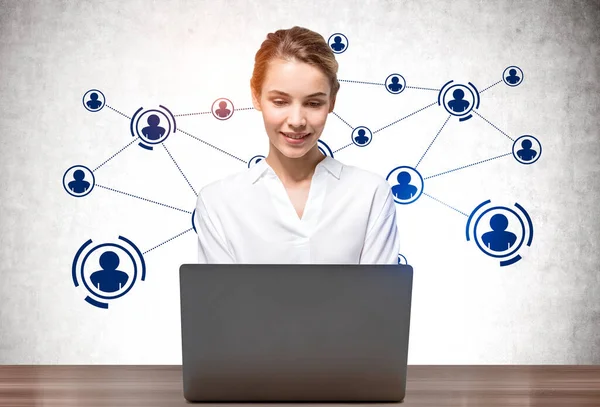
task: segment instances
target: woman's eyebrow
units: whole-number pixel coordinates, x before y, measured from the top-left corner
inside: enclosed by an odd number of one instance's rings
[[[317,92],[306,96],[307,98],[319,96],[327,96],[327,94],[323,92]],[[267,93],[274,93],[286,96],[291,96],[287,93],[282,91],[276,90],[272,90]]]

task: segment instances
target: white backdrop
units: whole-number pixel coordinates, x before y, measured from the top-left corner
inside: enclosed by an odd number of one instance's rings
[[[0,364],[181,364],[181,350],[178,265],[196,261],[196,237],[193,230],[150,250],[190,228],[196,196],[163,147],[150,152],[132,144],[94,172],[97,184],[183,210],[177,210],[96,186],[88,196],[74,199],[61,186],[64,171],[77,163],[95,169],[132,141],[128,118],[107,107],[93,114],[82,107],[82,95],[91,88],[102,90],[110,107],[131,117],[139,107],[167,106],[175,115],[209,111],[214,100],[226,96],[238,109],[251,108],[249,81],[256,52],[269,31],[301,25],[328,37],[339,31],[349,38],[348,50],[337,56],[341,86],[334,113],[329,116],[322,138],[334,151],[350,142],[351,125],[379,129],[436,101],[436,91],[409,88],[395,96],[380,86],[345,81],[383,82],[390,73],[402,73],[408,86],[438,89],[449,80],[475,84],[480,91],[501,80],[504,68],[515,64],[524,71],[524,83],[512,88],[501,82],[482,93],[478,112],[501,130],[497,130],[477,115],[463,123],[451,117],[417,168],[423,176],[430,176],[511,152],[512,140],[527,133],[536,136],[544,148],[539,162],[522,166],[510,155],[425,180],[425,192],[455,209],[424,195],[411,205],[397,205],[402,252],[415,269],[408,364],[558,364],[600,363],[599,198],[600,193],[599,74],[599,12],[596,2],[436,1],[147,1],[0,1],[0,51],[1,161]],[[212,181],[247,168],[244,162],[257,154],[267,155],[268,143],[259,111],[239,110],[226,122],[207,115],[176,116],[178,127],[197,138],[178,132],[164,143],[195,191]],[[71,265],[78,248],[90,238],[99,243],[121,235],[131,239],[144,253],[148,274],[126,295],[111,302],[108,310],[85,303],[86,288],[72,284]],[[416,165],[449,115],[436,104],[376,133],[368,147],[351,146],[335,153],[335,159],[385,175],[398,165]],[[532,246],[522,248],[523,260],[504,268],[465,239],[466,215],[487,198],[500,205],[521,204],[531,216],[535,231]]]

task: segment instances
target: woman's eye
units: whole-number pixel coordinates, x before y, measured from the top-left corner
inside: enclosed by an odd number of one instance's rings
[[[311,107],[316,108],[320,107],[323,104],[320,102],[310,102],[306,104]],[[287,103],[286,101],[278,100],[274,100],[273,103],[274,104],[277,106],[282,106],[286,104]]]

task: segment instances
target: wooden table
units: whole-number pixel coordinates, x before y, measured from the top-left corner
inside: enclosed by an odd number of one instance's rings
[[[450,407],[501,406],[556,407],[600,406],[600,366],[559,366],[555,365],[537,366],[515,366],[511,365],[493,366],[417,366],[408,366],[407,393],[404,403],[344,403],[348,405],[385,405]],[[165,407],[191,405],[183,397],[181,366],[78,366],[39,366],[17,365],[13,366],[0,366],[0,406],[79,406],[83,407],[98,406],[156,406]],[[239,406],[262,405],[260,403],[202,403],[198,405]],[[272,407],[294,403],[267,403]],[[318,405],[333,407],[335,403],[314,403]]]

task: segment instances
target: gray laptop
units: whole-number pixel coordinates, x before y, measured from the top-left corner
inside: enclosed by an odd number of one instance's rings
[[[405,398],[408,344],[413,272],[410,265],[327,265],[185,264],[180,267],[180,287],[184,397],[189,401],[278,401],[285,402],[308,401],[376,401],[399,402]]]

